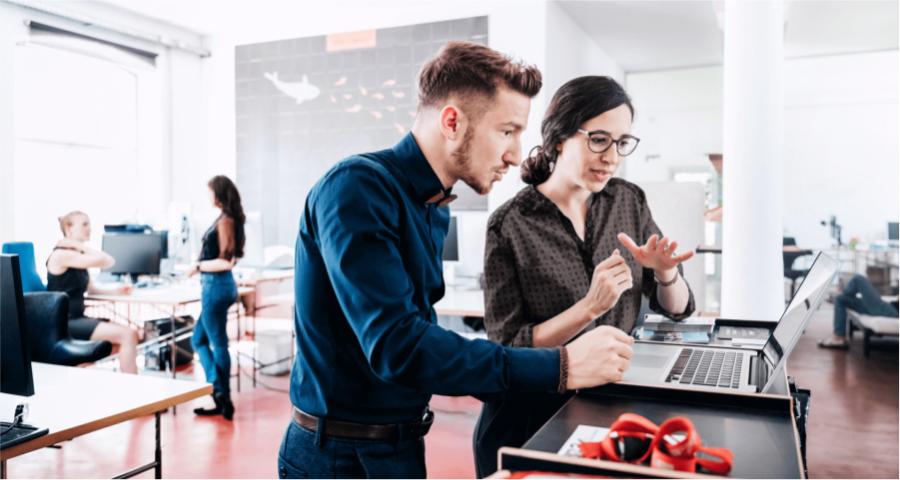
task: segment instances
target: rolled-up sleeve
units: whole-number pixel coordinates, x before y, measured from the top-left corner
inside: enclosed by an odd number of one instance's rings
[[[414,289],[404,265],[401,240],[397,233],[400,227],[402,203],[398,201],[394,185],[383,178],[378,170],[356,164],[334,171],[327,188],[322,189],[313,206],[319,248],[340,306],[374,374],[384,381],[431,393],[450,395],[480,395],[500,393],[509,390],[534,391],[556,391],[559,381],[559,351],[555,349],[519,349],[500,346],[484,340],[470,341],[429,321],[414,303]]]

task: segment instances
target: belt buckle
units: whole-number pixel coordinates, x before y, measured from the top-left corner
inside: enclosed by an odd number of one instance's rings
[[[433,424],[434,418],[434,412],[430,408],[426,408],[419,426],[420,436],[423,437],[429,432]]]

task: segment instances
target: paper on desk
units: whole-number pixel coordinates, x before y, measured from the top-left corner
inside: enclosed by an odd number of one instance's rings
[[[598,442],[604,439],[609,431],[609,428],[584,425],[578,425],[576,429],[558,452],[559,455],[577,457],[581,457],[581,452],[578,445],[583,442]]]
[[[693,316],[684,319],[678,322],[676,322],[662,315],[656,314],[646,314],[644,318],[644,324],[653,323],[678,323],[682,325],[694,325],[711,326],[715,324],[716,317]]]
[[[757,346],[762,347],[768,342],[768,338],[732,338],[730,343],[734,346],[748,346],[753,347]]]

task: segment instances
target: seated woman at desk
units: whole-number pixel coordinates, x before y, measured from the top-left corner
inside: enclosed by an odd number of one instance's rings
[[[89,217],[84,212],[74,211],[59,218],[60,228],[64,236],[53,249],[46,263],[47,269],[48,290],[64,292],[69,296],[69,319],[68,326],[69,334],[72,338],[82,340],[106,340],[118,346],[119,363],[121,371],[127,373],[137,373],[136,358],[137,345],[139,341],[138,333],[129,327],[116,324],[104,319],[91,318],[84,315],[85,306],[84,297],[86,292],[97,294],[127,294],[132,290],[130,285],[106,288],[95,285],[90,278],[87,268],[110,268],[116,261],[105,252],[95,250],[86,244],[90,239],[91,226]]]
[[[208,181],[211,203],[222,212],[205,233],[202,242],[201,255],[190,271],[188,275],[201,274],[201,314],[194,328],[192,343],[209,382],[213,384],[213,399],[215,404],[214,408],[195,408],[194,413],[201,416],[221,415],[229,421],[233,418],[234,406],[230,398],[231,361],[226,330],[228,308],[237,300],[237,286],[231,271],[237,260],[243,256],[245,240],[244,227],[245,218],[238,189],[228,177],[218,175]]]
[[[528,185],[491,215],[488,224],[485,257],[485,326],[490,340],[516,347],[552,347],[564,345],[584,331],[595,328],[609,329],[610,352],[617,346],[616,328],[630,334],[638,315],[642,296],[648,297],[650,309],[676,319],[686,318],[695,310],[692,292],[680,273],[680,263],[692,257],[693,253],[676,254],[677,243],[663,236],[652,217],[643,191],[636,185],[613,176],[622,159],[633,152],[639,139],[631,135],[633,110],[629,97],[619,84],[607,77],[587,76],[569,81],[556,92],[542,122],[542,145],[534,148],[522,167],[522,178]],[[474,441],[477,473],[480,477],[495,472],[499,446],[521,446],[568,398],[551,393],[513,394],[486,402],[475,430]],[[621,380],[622,371],[610,371],[609,382]]]

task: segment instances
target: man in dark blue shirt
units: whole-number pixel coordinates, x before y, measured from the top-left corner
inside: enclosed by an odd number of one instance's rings
[[[449,190],[460,179],[484,195],[511,165],[520,164],[520,133],[525,129],[531,100],[542,85],[538,69],[519,64],[484,46],[453,41],[423,68],[419,80],[419,110],[412,131],[391,149],[349,157],[330,169],[308,194],[296,245],[295,320],[298,351],[292,371],[290,397],[295,410],[278,455],[280,477],[425,477],[423,437],[433,421],[427,407],[431,394],[489,396],[508,391],[564,391],[618,380],[629,364],[631,338],[616,329],[596,329],[564,347],[553,349],[503,347],[484,340],[470,341],[437,325],[433,306],[444,294],[441,253],[449,222],[448,204],[454,197]]]

